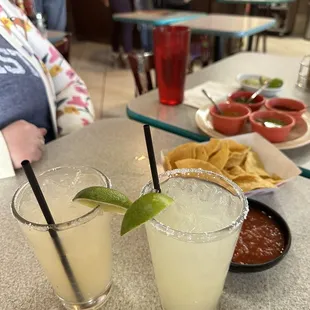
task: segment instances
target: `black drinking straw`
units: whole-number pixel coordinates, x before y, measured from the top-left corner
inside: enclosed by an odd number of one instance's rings
[[[25,159],[21,164],[27,177],[27,178],[35,196],[43,214],[48,225],[54,225],[55,223],[46,201],[33,170],[29,161]],[[83,301],[83,297],[80,290],[77,282],[70,265],[65,254],[65,252],[59,237],[56,231],[50,228],[48,231],[53,241],[58,254],[61,261],[69,282],[76,297],[79,303]]]
[[[156,191],[156,192],[160,193],[161,192],[158,174],[156,163],[152,139],[150,128],[150,126],[148,125],[144,125],[144,130],[145,138],[148,154],[150,167],[152,175],[152,177],[154,188]]]

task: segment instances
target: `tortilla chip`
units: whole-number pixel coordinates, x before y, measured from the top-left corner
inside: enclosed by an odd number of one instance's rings
[[[211,138],[211,139],[208,143],[200,144],[200,145],[196,147],[196,159],[198,159],[208,161],[209,158],[219,150],[220,146],[220,140],[215,139]]]
[[[212,139],[207,143],[201,144],[193,142],[181,145],[172,151],[168,153],[164,160],[164,168],[166,171],[178,168],[199,168],[207,171],[211,171],[225,176],[239,185],[245,193],[255,189],[264,188],[273,188],[279,183],[283,181],[280,177],[274,174],[270,175],[266,172],[264,167],[257,153],[253,152],[249,146],[240,144],[233,140],[224,140]],[[206,180],[212,176],[205,175]],[[223,181],[224,188],[225,182]]]
[[[247,148],[248,150],[248,146],[241,144],[233,140],[226,140],[228,143],[229,150],[232,152],[242,152],[246,150]]]
[[[249,151],[249,148],[248,148],[241,152],[230,152],[228,161],[227,162],[225,166],[225,169],[229,169],[234,167],[236,166],[240,166],[242,165],[244,160],[246,156]]]
[[[206,161],[208,161],[209,157],[208,149],[207,148],[207,144],[203,144],[199,146],[196,149],[196,159]]]
[[[258,154],[252,151],[250,151],[247,155],[243,166],[244,170],[249,173],[258,175],[262,177],[270,177],[270,176],[265,170],[263,164],[259,158]]]
[[[272,179],[279,181],[283,181],[283,179],[276,174],[274,172],[271,176]]]
[[[196,156],[196,147],[200,144],[193,142],[189,143],[187,143],[179,146],[177,147],[173,150],[168,153],[166,157],[168,158],[172,168],[174,169],[176,168],[175,163],[176,161],[188,158],[195,158]]]
[[[262,176],[263,179],[276,185],[277,184],[281,183],[283,181],[278,175],[274,174],[273,173],[270,177]]]
[[[173,170],[172,166],[168,157],[166,155],[164,161],[163,166],[165,171],[172,170]]]
[[[222,175],[223,175],[229,179],[232,180],[237,177],[235,176],[230,174],[229,171],[225,170],[222,170]]]
[[[271,183],[275,185],[277,185],[277,184],[282,182],[282,180],[277,180],[270,178],[263,178],[263,180]]]
[[[248,174],[249,175],[243,175],[239,176],[234,179],[234,182],[239,185],[241,189],[245,192],[247,192],[255,189],[266,188],[273,188],[276,186],[275,185],[268,181],[264,180],[258,176],[253,174],[252,175]]]
[[[228,177],[229,179],[233,180],[239,176],[243,176],[250,175],[246,173],[240,166],[235,166],[237,167],[232,167],[234,168],[227,170],[229,169],[224,169],[223,171],[224,175]]]
[[[196,159],[182,159],[184,160],[180,160],[175,163],[177,168],[179,169],[186,168],[200,168],[207,171],[211,171],[220,174],[222,174],[220,170],[208,162]]]
[[[222,171],[225,166],[228,160],[229,156],[229,150],[227,140],[223,140],[222,139],[221,144],[219,151],[212,156],[209,160],[210,163]]]
[[[240,175],[244,175],[247,174],[240,166],[236,166],[232,168],[228,171],[233,175],[236,176]]]
[[[205,145],[207,145],[207,149],[209,154],[209,158],[210,157],[216,153],[220,148],[221,144],[221,140],[216,139],[212,138],[211,138],[209,142]]]

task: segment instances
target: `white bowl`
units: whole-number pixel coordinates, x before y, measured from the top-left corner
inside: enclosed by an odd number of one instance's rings
[[[240,74],[236,76],[237,81],[244,90],[254,92],[260,88],[258,87],[252,86],[244,84],[243,81],[247,79],[255,79],[260,77],[262,75],[254,74]],[[266,89],[262,91],[261,95],[265,96],[266,97],[273,97],[275,96],[282,90],[283,86],[283,84],[281,87],[277,88],[266,88]]]

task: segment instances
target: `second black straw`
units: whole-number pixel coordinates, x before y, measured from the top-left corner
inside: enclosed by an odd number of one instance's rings
[[[150,127],[149,125],[144,125],[144,130],[145,138],[148,154],[150,167],[152,175],[153,185],[154,185],[154,189],[159,193],[161,192],[158,174],[157,169],[155,156]]]

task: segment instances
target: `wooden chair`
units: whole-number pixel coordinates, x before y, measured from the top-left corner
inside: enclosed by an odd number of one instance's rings
[[[13,0],[13,3],[17,6],[30,18],[31,18],[35,15],[34,4],[34,0]]]
[[[57,49],[63,56],[67,61],[68,62],[70,62],[71,41],[71,37],[72,37],[71,33],[66,33],[66,34],[62,39],[57,41],[54,43],[53,44]]]
[[[151,53],[143,53],[139,54],[135,53],[128,54],[128,59],[133,75],[135,81],[136,89],[135,95],[138,96],[143,94],[153,89],[152,75],[151,73],[155,68],[154,55]],[[189,62],[188,73],[193,73],[193,67],[196,62],[200,62],[201,66],[204,67],[208,65],[211,56],[210,53],[210,46],[208,37],[203,35],[197,35],[192,38],[190,49]]]
[[[155,66],[154,57],[152,53],[144,53],[140,54],[132,53],[128,55],[128,59],[133,75],[135,82],[136,87],[136,91],[135,95],[138,96],[143,94],[153,89],[152,74],[152,70],[156,71],[155,70]]]
[[[195,63],[199,62],[202,68],[208,65],[210,61],[211,57],[210,48],[210,40],[208,36],[204,35],[197,35],[193,34],[191,38],[190,49],[190,53],[189,58],[190,56],[189,71],[190,73],[193,72],[193,67]]]
[[[68,62],[70,61],[71,40],[71,33],[65,33],[65,35],[60,39],[52,43]],[[34,0],[13,0],[13,1],[19,8],[23,10],[26,15],[32,20],[35,16],[36,12],[35,11],[34,4]]]
[[[268,35],[267,31],[263,31],[263,32],[256,35],[254,39],[255,41],[254,51],[257,52],[258,52],[259,48],[260,39],[262,39],[262,51],[263,53],[267,53],[267,41]],[[259,8],[257,14],[259,16],[266,17],[270,17],[272,16],[271,7],[272,6],[268,5],[264,8]]]

